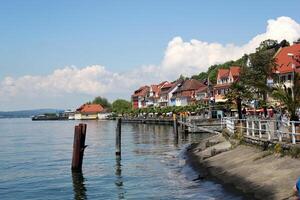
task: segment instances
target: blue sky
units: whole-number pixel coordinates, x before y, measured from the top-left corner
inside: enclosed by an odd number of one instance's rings
[[[264,31],[268,19],[280,16],[289,16],[295,20],[300,21],[299,9],[300,1],[269,1],[253,0],[248,2],[235,0],[229,1],[214,0],[210,1],[145,1],[141,0],[135,1],[60,1],[28,0],[20,1],[2,1],[0,7],[0,78],[8,75],[17,76],[28,74],[48,74],[56,68],[70,65],[83,66],[94,64],[103,64],[113,71],[119,71],[145,64],[158,64],[163,56],[163,52],[168,42],[174,37],[178,35],[187,40],[195,38],[210,42],[242,44],[258,33]]]
[[[74,108],[98,95],[105,96],[111,101],[117,98],[130,99],[130,95],[134,89],[144,84],[151,84],[165,80],[172,80],[181,74],[190,75],[204,71],[211,65],[238,58],[245,53],[253,51],[260,41],[269,38],[281,40],[286,38],[291,42],[300,36],[300,29],[299,0],[274,1],[268,0],[256,0],[248,1],[234,0],[186,1],[167,0],[147,1],[143,0],[113,1],[46,0],[7,0],[0,3],[0,110],[10,110],[36,108]]]

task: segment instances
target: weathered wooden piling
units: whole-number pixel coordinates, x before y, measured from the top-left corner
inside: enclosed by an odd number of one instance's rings
[[[181,121],[180,126],[181,131],[182,133],[184,129],[183,122],[183,114],[180,114],[180,123]]]
[[[73,152],[72,161],[72,165],[71,169],[75,171],[80,171],[82,170],[82,166],[83,160],[84,151],[86,147],[85,143],[87,126],[86,124],[80,124],[76,126],[75,127],[74,137],[73,144]]]
[[[116,155],[119,156],[121,155],[121,121],[122,123],[121,118],[118,118],[117,120],[116,135]]]
[[[173,132],[176,139],[178,138],[178,121],[176,116],[174,113],[173,118]]]

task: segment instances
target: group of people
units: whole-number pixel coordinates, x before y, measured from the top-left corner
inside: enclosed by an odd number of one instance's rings
[[[276,109],[272,107],[268,108],[266,113],[262,110],[264,109],[254,110],[248,110],[244,107],[242,110],[242,115],[245,120],[248,116],[256,116],[263,119],[268,119],[272,120],[281,121],[284,123],[288,123],[290,120],[290,115],[287,110],[283,109]],[[300,109],[299,112],[297,114],[300,119]]]

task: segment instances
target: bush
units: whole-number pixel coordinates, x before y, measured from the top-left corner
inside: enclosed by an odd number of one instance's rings
[[[294,146],[290,148],[289,152],[292,158],[299,158],[300,156],[300,148],[295,146]]]
[[[283,149],[281,144],[277,143],[274,147],[274,152],[280,154],[284,153],[283,152]]]

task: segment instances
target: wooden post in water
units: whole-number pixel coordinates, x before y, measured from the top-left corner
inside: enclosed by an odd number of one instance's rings
[[[177,114],[173,114],[173,132],[176,139],[178,138],[178,121],[176,115]]]
[[[119,156],[121,155],[121,118],[118,118],[117,120],[116,135],[116,155]]]
[[[184,131],[183,120],[183,116],[181,112],[180,116],[180,120],[181,124],[180,123],[181,131],[182,133]]]
[[[81,171],[82,169],[83,158],[84,154],[84,150],[86,147],[85,142],[87,126],[86,124],[80,124],[76,126],[75,127],[74,137],[73,144],[73,149],[72,164],[71,169],[75,171]]]

